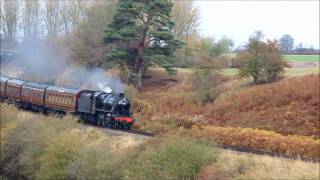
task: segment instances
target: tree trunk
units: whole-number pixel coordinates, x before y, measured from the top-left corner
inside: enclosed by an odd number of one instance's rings
[[[141,89],[142,87],[142,80],[144,72],[144,67],[142,66],[144,65],[140,66],[138,73],[138,88]]]
[[[254,80],[254,84],[258,84],[259,83],[258,78],[258,76],[254,75],[252,76]]]
[[[137,48],[138,52],[138,56],[135,63],[135,67],[138,74],[138,81],[137,85],[140,90],[142,87],[142,82],[144,71],[144,58],[143,60],[144,55],[144,51],[147,45],[146,43],[147,33],[149,29],[149,23],[150,23],[153,16],[154,15],[149,15],[147,21],[146,21],[144,26],[143,33],[141,40],[139,43]]]

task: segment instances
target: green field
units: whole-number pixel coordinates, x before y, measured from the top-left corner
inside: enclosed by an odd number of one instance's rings
[[[314,74],[319,73],[319,68],[317,67],[312,67],[308,68],[286,68],[285,71],[285,76],[299,76],[309,74]],[[232,68],[224,68],[226,69],[222,69],[222,74],[225,75],[230,76],[234,76],[238,74],[238,69]]]
[[[283,56],[284,56],[286,60],[294,62],[315,62],[320,61],[320,55],[305,55],[289,54],[283,54]],[[226,53],[224,54],[230,57],[233,58],[236,56],[236,53]]]
[[[320,59],[319,55],[284,55],[285,59],[289,60],[287,61],[300,62],[315,62],[319,61],[319,57]]]
[[[285,68],[285,72],[284,75],[288,77],[305,75],[310,74],[315,74],[320,73],[319,67],[307,67],[303,68]],[[191,75],[194,71],[194,69],[190,68],[176,68],[176,69],[178,73],[176,74],[180,77],[183,77]],[[235,68],[223,68],[225,69],[221,69],[221,74],[228,76],[234,76],[238,75],[239,70]],[[148,70],[153,72],[153,73],[157,72],[162,74],[163,78],[173,78],[171,77],[165,77],[168,76],[165,70],[161,68],[151,68]]]

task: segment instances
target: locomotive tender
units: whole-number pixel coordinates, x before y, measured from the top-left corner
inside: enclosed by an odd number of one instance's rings
[[[134,119],[130,110],[130,101],[125,97],[123,93],[108,93],[100,91],[82,90],[66,88],[37,83],[4,76],[0,74],[0,96],[1,100],[7,100],[10,102],[14,103],[20,108],[33,110],[46,113],[58,113],[62,115],[69,113],[78,116],[83,121],[89,123],[96,124],[99,126],[106,127],[130,129],[134,123]]]

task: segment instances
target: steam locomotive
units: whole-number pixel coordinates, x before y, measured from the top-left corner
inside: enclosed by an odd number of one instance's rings
[[[103,127],[130,129],[133,125],[134,121],[133,115],[130,111],[130,101],[125,97],[123,93],[104,92],[100,91],[82,90],[60,87],[12,78],[0,75],[1,78],[0,83],[0,96],[1,100],[6,100],[13,103],[19,107],[24,109],[28,109],[48,114],[53,113],[57,113],[61,115],[64,115],[68,113],[78,116],[81,121],[97,125]]]

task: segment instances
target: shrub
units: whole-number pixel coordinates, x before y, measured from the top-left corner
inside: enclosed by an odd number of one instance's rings
[[[20,112],[16,109],[6,105],[1,105],[1,121],[8,122],[3,126],[1,128],[1,168],[5,175],[9,177],[15,178],[22,177],[33,179],[35,178],[34,173],[39,170],[39,160],[38,158],[43,151],[47,144],[50,138],[56,134],[55,128],[51,128],[53,127],[48,125],[44,118],[44,121],[38,121],[36,118],[35,120],[33,115],[24,112]],[[17,113],[13,113],[6,111],[10,109]],[[10,119],[6,118],[10,117]],[[29,123],[34,122],[36,123]]]
[[[106,134],[102,132],[97,131],[93,128],[85,133],[86,138],[85,143],[79,150],[76,156],[77,157],[73,162],[68,165],[68,171],[72,179],[89,179],[87,180],[96,179],[120,179],[123,177],[124,165],[127,155],[127,147],[133,146],[138,143],[134,138],[125,136],[106,136]]]
[[[132,160],[129,164],[128,169],[125,174],[126,179],[181,179],[188,178],[193,179],[203,166],[208,164],[213,161],[217,158],[217,150],[215,149],[215,145],[206,141],[197,140],[192,138],[174,136],[176,137],[169,137],[154,139],[150,140],[148,143],[141,147],[131,155]]]
[[[284,68],[289,66],[284,60],[281,53],[279,46],[277,42],[268,40],[267,42],[262,42],[263,35],[261,32],[257,32],[251,37],[250,37],[249,41],[245,48],[237,53],[237,59],[244,64],[242,66],[240,69],[240,75],[247,76],[252,76],[255,84],[264,82],[268,82],[276,80],[284,70]]]
[[[78,151],[83,144],[83,139],[79,138],[79,130],[71,130],[73,131],[63,133],[54,138],[50,143],[45,149],[43,154],[41,155],[40,160],[41,165],[40,170],[37,175],[37,178],[42,179],[65,179],[70,178],[67,168],[69,164],[73,162],[75,158]]]
[[[198,69],[200,70],[196,70],[193,76],[197,95],[197,99],[201,102],[209,102],[213,103],[215,100],[222,92],[218,87],[223,81],[222,76],[215,71],[216,70],[208,69]]]
[[[133,111],[138,112],[142,112],[147,114],[151,112],[153,107],[152,106],[151,104],[143,100],[138,97],[138,93],[137,88],[131,85],[129,85],[128,87],[127,85],[125,92],[126,96],[130,99],[131,103],[131,107],[133,108]]]

